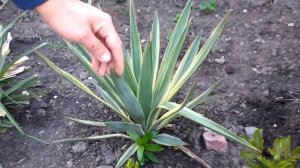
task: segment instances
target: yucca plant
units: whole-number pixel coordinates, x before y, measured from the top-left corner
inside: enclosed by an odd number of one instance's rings
[[[29,137],[37,140],[42,141],[30,135],[26,134],[16,121],[8,110],[8,108],[19,106],[28,105],[31,98],[38,98],[33,92],[29,90],[29,89],[37,85],[38,79],[36,74],[17,82],[16,78],[17,76],[27,70],[27,66],[21,66],[25,61],[29,59],[26,55],[30,54],[30,53],[46,44],[42,44],[24,53],[12,60],[8,61],[10,51],[9,47],[12,39],[11,33],[9,31],[20,18],[23,15],[21,15],[8,24],[7,26],[3,27],[0,24],[0,86],[0,132],[4,132],[8,128],[14,127],[22,134]]]
[[[204,60],[220,35],[228,19],[230,12],[222,19],[200,50],[199,49],[201,39],[198,35],[183,57],[178,67],[176,67],[176,63],[186,37],[188,33],[188,29],[191,22],[189,17],[193,0],[189,0],[179,18],[170,38],[168,45],[161,60],[160,59],[160,32],[158,14],[154,16],[152,29],[148,43],[142,49],[136,21],[136,12],[132,1],[130,1],[130,35],[131,55],[124,51],[125,59],[125,71],[123,76],[118,76],[112,71],[111,76],[99,77],[92,69],[90,55],[81,45],[66,43],[78,59],[90,74],[94,80],[94,84],[99,94],[99,96],[80,81],[54,64],[44,55],[39,52],[36,52],[41,59],[59,74],[93,97],[113,110],[123,121],[115,121],[99,122],[69,118],[70,119],[88,125],[104,127],[116,132],[124,132],[113,134],[82,138],[64,139],[53,142],[67,142],[87,140],[99,140],[108,138],[119,137],[130,139],[134,142],[127,150],[119,160],[116,167],[121,167],[133,154],[137,153],[137,157],[140,162],[149,160],[154,161],[158,161],[155,152],[161,151],[163,146],[171,146],[180,147],[188,144],[179,138],[162,132],[162,128],[177,118],[181,117],[185,117],[233,140],[254,150],[257,150],[254,146],[230,131],[200,114],[192,110],[196,106],[204,102],[209,94],[216,86],[218,82],[213,84],[199,96],[193,97],[195,89],[195,83],[181,103],[172,102],[172,100]]]

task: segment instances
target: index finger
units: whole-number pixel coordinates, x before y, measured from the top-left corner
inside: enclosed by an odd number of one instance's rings
[[[105,44],[110,51],[112,55],[112,59],[114,67],[116,72],[119,76],[123,74],[124,70],[124,57],[123,53],[122,42],[114,27],[112,22],[111,19],[109,19],[107,20],[101,24],[97,25],[95,32],[96,35],[105,42]]]

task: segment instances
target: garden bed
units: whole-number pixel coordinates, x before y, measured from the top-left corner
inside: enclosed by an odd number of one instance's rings
[[[204,42],[212,30],[230,8],[234,10],[225,31],[201,68],[197,70],[189,84],[196,82],[197,86],[196,94],[199,94],[217,80],[222,80],[208,102],[196,108],[195,110],[240,135],[244,134],[243,127],[252,126],[264,129],[265,140],[268,145],[277,137],[291,135],[293,146],[300,145],[300,1],[296,0],[282,1],[269,1],[259,0],[239,1],[235,0],[220,2],[216,11],[208,12],[200,12],[199,1],[195,0],[192,15],[193,19],[186,44],[190,44],[196,35],[202,33]],[[32,68],[29,73],[39,74],[40,78],[39,86],[35,90],[43,96],[41,102],[33,100],[31,105],[21,110],[15,110],[13,114],[21,126],[30,134],[48,140],[54,140],[70,137],[81,137],[106,134],[108,130],[80,125],[64,118],[70,117],[103,121],[119,119],[105,107],[97,102],[56,74],[36,57],[32,55],[28,64]],[[94,168],[115,165],[123,150],[122,146],[130,144],[127,140],[117,139],[94,142],[84,142],[68,144],[57,144],[45,145],[24,137],[13,128],[0,136],[0,161],[4,168],[17,167],[32,168],[41,167],[54,168],[63,167]],[[203,127],[185,119],[180,118],[175,121],[172,127],[166,130],[189,143],[188,147],[208,164],[214,167],[242,167],[244,163],[239,156],[239,152],[243,147],[229,140],[229,152],[221,153],[206,150],[202,139]],[[154,12],[158,11],[161,24],[162,38],[162,48],[166,47],[169,33],[175,24],[174,18],[182,9],[187,1],[136,0],[136,7],[138,11],[138,23],[143,41],[148,38]],[[13,29],[12,34],[14,38],[11,48],[12,53],[20,53],[45,40],[63,43],[62,39],[51,32],[35,13],[31,12]],[[46,54],[60,67],[78,77],[87,84],[91,84],[87,74],[67,49],[58,49],[45,48],[40,51]],[[122,38],[127,49],[129,44],[129,20],[127,4],[115,4],[111,1],[102,1],[101,8],[112,15],[116,27]],[[147,167],[201,167],[198,163],[182,153],[167,147],[159,156],[160,164],[148,164]],[[0,22],[6,23],[19,14],[14,5],[10,5],[0,12]],[[177,99],[181,101],[188,91],[183,89]]]

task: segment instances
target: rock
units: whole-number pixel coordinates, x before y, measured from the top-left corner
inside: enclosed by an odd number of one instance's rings
[[[215,63],[216,62],[220,64],[224,64],[225,62],[225,57],[224,56],[220,56],[222,57],[218,59],[215,59]]]
[[[113,168],[113,166],[107,165],[101,165],[99,166],[95,167],[97,168]]]
[[[250,126],[251,127],[245,127],[245,131],[247,136],[250,138],[254,135],[254,133],[258,128]]]
[[[73,167],[73,163],[70,159],[68,162],[67,160],[67,166],[68,168],[72,168]]]
[[[43,129],[41,132],[40,130],[38,134],[41,135],[45,133],[45,131]]]
[[[87,144],[84,142],[80,142],[76,144],[72,147],[73,152],[76,153],[80,153],[84,152],[87,148]]]
[[[253,6],[261,6],[265,4],[266,2],[267,4],[267,0],[251,0],[252,7]]]
[[[294,27],[295,25],[295,23],[290,23],[289,22],[288,27]]]
[[[228,145],[225,137],[216,133],[212,132],[206,132],[203,134],[204,142],[205,140],[205,145],[207,150],[213,150],[219,152],[227,152],[228,150]]]
[[[116,159],[116,157],[112,151],[105,145],[101,145],[100,148],[101,152],[104,157],[104,163],[105,165],[109,165],[113,163]]]
[[[82,70],[79,74],[79,78],[82,80],[89,78],[88,77],[88,73],[87,73],[83,71]]]
[[[46,116],[46,110],[42,109],[40,109],[37,111],[37,115],[40,116]]]
[[[265,43],[265,40],[263,38],[259,37],[260,38],[257,38],[253,41],[256,43]]]
[[[111,152],[107,152],[106,154],[105,152],[104,159],[104,164],[108,164],[107,165],[111,164],[116,160],[116,156]]]

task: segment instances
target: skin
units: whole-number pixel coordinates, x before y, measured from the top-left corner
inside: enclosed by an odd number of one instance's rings
[[[73,42],[79,43],[86,47],[92,56],[92,68],[101,76],[103,76],[110,72],[110,69],[114,69],[119,76],[123,74],[124,70],[124,62],[122,46],[122,42],[115,29],[110,15],[104,12],[99,9],[78,0],[49,0],[37,7],[35,9],[50,26],[57,33],[66,39]]]

